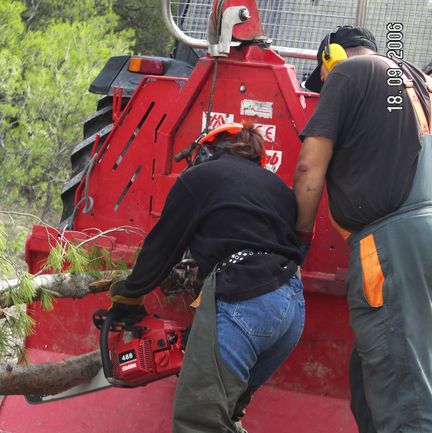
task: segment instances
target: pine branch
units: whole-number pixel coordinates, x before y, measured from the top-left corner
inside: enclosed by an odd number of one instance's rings
[[[66,273],[58,274],[47,274],[34,277],[33,282],[35,290],[33,300],[41,300],[44,291],[50,293],[53,297],[60,298],[69,298],[80,299],[90,294],[94,294],[108,290],[111,282],[128,277],[128,272],[120,272],[107,271],[100,272],[98,276],[89,273],[77,274]],[[21,283],[21,279],[12,279],[10,280],[0,281],[0,308],[5,308],[13,305],[11,293],[19,287]]]

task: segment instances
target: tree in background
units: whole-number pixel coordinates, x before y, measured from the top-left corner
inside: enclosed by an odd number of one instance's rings
[[[39,215],[45,221],[59,222],[60,192],[69,174],[71,153],[76,143],[81,141],[83,120],[95,109],[97,96],[87,92],[90,84],[111,56],[129,54],[131,50],[145,54],[167,55],[171,41],[162,23],[158,0],[137,1],[103,0],[82,0],[78,2],[65,2],[61,0],[1,0],[0,5],[0,134],[0,218],[0,283],[17,276],[20,288],[11,290],[12,304],[31,302],[35,295],[33,277],[26,273],[18,258],[24,251],[24,241],[29,224],[21,225],[6,216],[2,209],[21,210]],[[23,307],[12,308],[7,303],[0,305],[0,359],[7,353],[20,354],[22,340],[30,331],[32,324]],[[68,263],[81,263],[68,258]],[[82,256],[91,261],[91,256]]]
[[[173,40],[166,29],[161,14],[160,0],[81,0],[77,2],[67,2],[56,0],[25,0],[27,8],[23,15],[27,28],[31,30],[44,28],[47,18],[63,22],[67,21],[71,22],[79,20],[84,21],[93,17],[105,14],[111,8],[119,17],[117,24],[116,31],[133,29],[135,33],[135,43],[132,48],[135,54],[168,56],[172,48]]]
[[[46,27],[48,21],[64,22],[85,21],[94,17],[106,15],[112,5],[112,0],[85,0],[64,2],[60,0],[21,0],[20,2],[26,7],[21,15],[26,25],[26,31],[40,30]]]
[[[161,13],[160,0],[114,0],[113,8],[120,18],[119,29],[126,29],[130,28],[135,30],[136,43],[133,49],[136,54],[148,55],[169,56],[174,44],[174,39],[169,33],[164,24]]]
[[[30,2],[34,9],[26,8],[22,2],[10,0],[3,0],[0,4],[0,31],[3,41],[0,51],[0,166],[2,174],[0,179],[1,199],[2,206],[24,207],[27,211],[38,213],[44,220],[58,212],[60,205],[60,192],[70,168],[70,155],[75,143],[80,140],[82,120],[94,109],[96,96],[90,95],[86,89],[111,55],[128,53],[134,43],[133,30],[118,30],[119,19],[107,2],[81,1],[78,6],[52,0],[41,2],[37,8],[36,2]],[[48,7],[52,14],[43,21],[41,11]],[[102,9],[92,7],[96,2]]]

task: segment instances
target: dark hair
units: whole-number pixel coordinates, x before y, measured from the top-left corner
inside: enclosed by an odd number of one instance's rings
[[[261,164],[262,156],[265,151],[264,142],[262,136],[254,124],[250,122],[243,122],[243,129],[235,135],[225,132],[218,135],[212,145],[215,149],[215,151],[222,150],[227,153],[240,156],[250,160],[259,164]]]

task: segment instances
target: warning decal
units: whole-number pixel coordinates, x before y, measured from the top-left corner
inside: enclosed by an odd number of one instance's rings
[[[245,99],[241,101],[240,114],[250,116],[254,116],[264,118],[269,118],[269,119],[273,117],[273,102],[258,101],[254,100]]]
[[[264,140],[271,143],[275,142],[276,132],[276,125],[274,125],[258,124],[257,122],[256,127],[262,136]]]
[[[266,161],[265,168],[270,171],[274,173],[276,173],[278,170],[281,164],[282,160],[282,151],[270,150],[266,150]]]
[[[234,114],[221,113],[217,112],[211,112],[209,123],[209,130],[211,130],[223,125],[227,123],[231,123],[234,122]],[[206,122],[207,112],[203,112],[202,115],[202,128],[203,132],[205,130]]]

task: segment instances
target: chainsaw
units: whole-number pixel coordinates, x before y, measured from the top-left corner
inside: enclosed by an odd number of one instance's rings
[[[148,315],[136,322],[131,323],[130,319],[126,317],[120,321],[116,321],[111,313],[106,310],[98,310],[93,315],[93,323],[100,331],[100,347],[102,366],[101,370],[87,383],[76,386],[58,394],[52,395],[26,395],[26,400],[30,403],[41,403],[63,399],[81,395],[110,387],[123,387],[130,388],[142,386],[166,377],[178,374],[182,364],[185,346],[186,328],[175,321],[165,320],[155,316]]]
[[[153,316],[145,316],[140,322],[128,324],[127,318],[121,322],[116,322],[107,310],[99,310],[93,314],[93,321],[96,327],[101,330],[100,339],[100,344],[102,367],[105,377],[109,383],[116,387],[134,387],[141,386],[168,376],[178,374],[182,364],[184,349],[182,341],[185,328],[174,321],[169,321]]]

